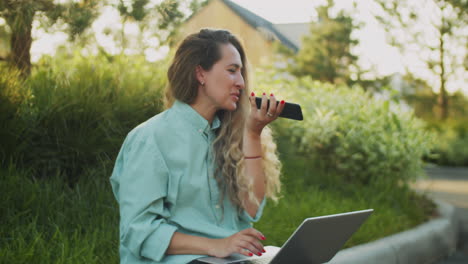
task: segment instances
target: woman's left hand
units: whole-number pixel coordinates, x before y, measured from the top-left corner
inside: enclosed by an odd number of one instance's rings
[[[249,99],[251,106],[251,111],[249,116],[247,120],[246,128],[246,132],[251,133],[260,136],[261,133],[264,127],[273,121],[277,119],[277,118],[283,110],[285,104],[284,100],[278,103],[277,100],[273,94],[270,94],[270,103],[268,108],[267,104],[268,100],[267,95],[263,93],[261,105],[260,109],[258,109],[255,100],[255,94],[252,92]]]

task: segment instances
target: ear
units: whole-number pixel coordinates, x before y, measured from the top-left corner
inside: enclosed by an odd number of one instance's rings
[[[198,65],[195,70],[196,72],[196,77],[198,81],[200,84],[204,84],[205,82],[205,72],[203,68],[199,65]]]

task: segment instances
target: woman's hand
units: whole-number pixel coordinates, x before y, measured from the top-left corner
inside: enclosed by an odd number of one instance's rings
[[[268,110],[267,107],[267,103],[268,99],[265,93],[263,93],[261,105],[260,109],[258,109],[255,100],[255,94],[252,92],[249,99],[251,106],[251,112],[248,118],[246,128],[246,132],[254,135],[259,136],[261,133],[264,127],[276,119],[280,114],[283,110],[285,103],[283,99],[278,105],[276,99],[274,95],[270,93],[270,102]]]
[[[234,253],[238,253],[247,256],[253,256],[253,254],[260,256],[265,252],[263,246],[258,240],[265,240],[265,237],[257,230],[253,228],[249,228],[241,231],[235,234],[223,239],[217,239],[213,240],[213,245],[210,250],[209,255],[214,256],[219,258],[223,258],[228,256]]]

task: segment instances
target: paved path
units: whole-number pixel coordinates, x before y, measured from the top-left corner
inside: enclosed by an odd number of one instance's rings
[[[436,264],[468,264],[468,168],[438,167],[429,167],[425,169],[429,177],[430,178],[419,180],[413,187],[418,190],[425,192],[431,197],[437,199],[447,202],[455,206],[460,225],[460,236],[457,251],[450,256],[435,263]]]

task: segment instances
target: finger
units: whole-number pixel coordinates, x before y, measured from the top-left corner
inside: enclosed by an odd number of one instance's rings
[[[244,234],[247,234],[255,237],[260,240],[264,240],[266,239],[264,235],[259,231],[254,228],[248,228],[246,229],[245,229],[241,232],[244,232]]]
[[[264,247],[259,241],[256,237],[250,236],[246,236],[242,239],[248,243],[249,243],[256,249],[255,253],[253,250],[252,252],[257,255],[260,255],[265,252]]]
[[[243,248],[254,254],[258,256],[260,256],[262,255],[262,251],[261,249],[259,250],[254,244],[249,241],[244,240],[240,240],[242,241],[239,241],[239,245]]]
[[[253,256],[253,253],[248,250],[243,248],[244,247],[239,246],[237,247],[236,248],[236,252],[243,255],[248,256]]]
[[[270,96],[270,100],[269,109],[266,111],[272,115],[274,116],[270,116],[268,117],[274,118],[276,117],[277,103],[276,99],[273,93],[271,93]]]
[[[278,106],[276,110],[276,113],[278,117],[282,112],[285,106],[285,101],[283,100],[282,99]]]
[[[256,111],[257,109],[257,107],[255,99],[255,93],[253,92],[252,91],[249,97],[249,99],[251,107],[251,111]]]
[[[267,97],[265,93],[263,93],[262,97],[262,101],[260,111],[261,115],[266,115],[267,107],[267,101],[268,103]]]

